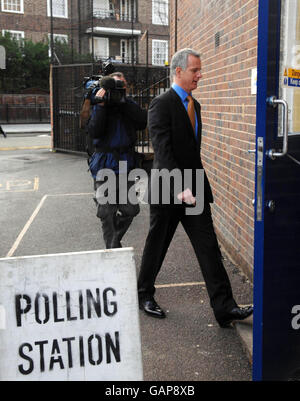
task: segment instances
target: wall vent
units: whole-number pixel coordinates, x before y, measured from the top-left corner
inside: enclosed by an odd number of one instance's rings
[[[215,35],[215,48],[219,47],[220,45],[220,32],[217,32]]]

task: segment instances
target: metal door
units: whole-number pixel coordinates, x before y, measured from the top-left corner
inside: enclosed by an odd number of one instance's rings
[[[253,380],[300,380],[300,0],[259,0],[257,96],[256,170],[255,227],[254,303],[253,352]]]

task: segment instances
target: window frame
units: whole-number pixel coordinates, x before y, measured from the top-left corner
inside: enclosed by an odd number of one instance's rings
[[[154,25],[169,26],[169,0],[152,0],[152,24]],[[158,9],[156,8],[155,7],[155,3],[159,4],[160,3],[164,3],[166,8],[166,21],[162,22],[161,20],[161,17],[156,13],[154,12]],[[160,21],[157,20],[159,20],[160,18]]]
[[[169,47],[169,43],[168,40],[154,39],[152,39],[152,65],[161,66],[165,65],[165,61],[166,63],[168,60]],[[155,53],[154,51],[155,47],[155,43],[164,43],[165,45],[165,59],[163,64],[155,63]]]
[[[1,0],[1,10],[2,12],[15,13],[20,14],[24,14],[24,0],[19,0],[20,2],[20,11],[12,10],[8,10],[4,9],[4,4],[5,0]]]
[[[132,22],[136,21],[137,15],[137,9],[136,11],[137,5],[135,0],[120,0],[120,20],[123,21]],[[132,15],[132,2],[133,4],[133,14],[135,15]]]
[[[68,15],[68,0],[63,0],[65,4],[65,14],[64,16],[60,15],[55,15],[53,12],[53,18],[64,18],[68,19],[69,18]],[[47,16],[50,17],[51,17],[50,0],[47,0]],[[54,9],[53,5],[52,3],[52,8]],[[53,2],[56,0],[52,0]]]
[[[61,38],[66,39],[65,42],[66,43],[68,44],[69,42],[69,35],[65,34],[55,34],[54,32],[53,37],[53,42],[55,42],[55,38],[59,37],[63,37]],[[49,58],[51,58],[51,33],[48,33],[49,48],[48,53]]]
[[[6,29],[2,29],[2,35],[4,36],[6,32],[8,32],[12,34],[12,35],[15,34],[19,34],[22,36],[19,39],[15,38],[17,41],[24,39],[25,39],[25,32],[23,31],[14,30]]]
[[[92,40],[94,41],[94,57],[95,57],[102,60],[107,59],[109,56],[109,37],[102,37],[94,36],[94,37],[89,39],[90,52],[92,52]],[[104,48],[103,46],[104,52],[106,54],[98,54],[95,50],[98,46],[96,44],[97,41],[101,41],[102,38],[103,40]]]
[[[137,62],[137,43],[136,38],[123,38],[121,39],[120,40],[120,54],[122,62],[123,63],[129,64],[133,62],[135,65]],[[132,39],[134,44],[133,47],[134,53],[132,57]],[[122,49],[124,45],[125,49],[125,51],[123,56]]]
[[[69,35],[67,34],[60,34],[54,33],[53,36],[54,42],[56,38],[60,38],[60,37],[65,40],[63,41],[68,44],[69,42]]]

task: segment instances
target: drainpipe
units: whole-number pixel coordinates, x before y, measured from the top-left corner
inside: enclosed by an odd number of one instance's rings
[[[178,7],[178,0],[175,0],[175,52],[177,52],[177,23]]]
[[[50,39],[51,57],[51,64],[53,64],[54,54],[54,50],[53,33],[53,4],[52,0],[50,0],[50,32]]]
[[[92,26],[91,28],[92,32],[91,32],[92,48],[92,58],[94,64],[94,12],[93,14],[94,9],[93,4],[93,0],[91,0],[92,15],[91,22]]]

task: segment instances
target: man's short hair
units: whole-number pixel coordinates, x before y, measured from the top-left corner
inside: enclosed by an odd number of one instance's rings
[[[116,77],[125,79],[124,74],[121,72],[116,72],[112,73],[108,76],[112,77]]]
[[[200,53],[197,52],[190,48],[185,48],[176,52],[173,56],[171,62],[170,71],[170,75],[173,76],[176,74],[176,67],[180,67],[184,70],[186,70],[188,62],[188,56],[191,55],[200,58]]]

